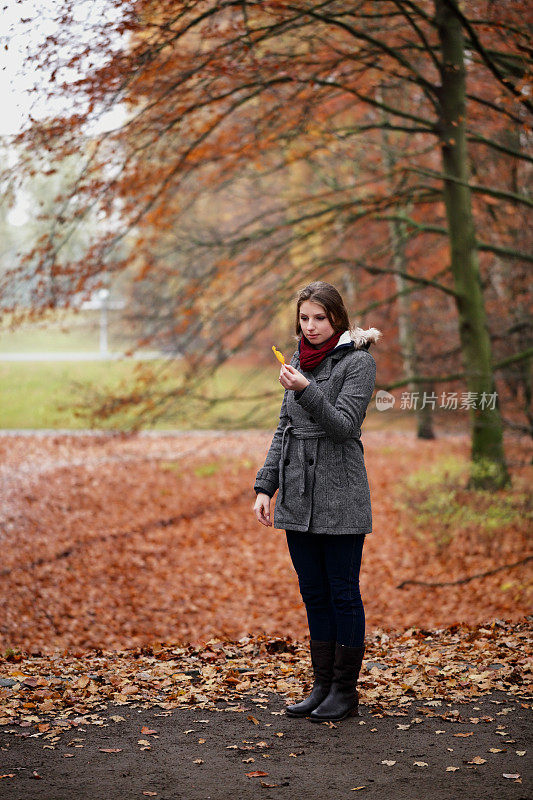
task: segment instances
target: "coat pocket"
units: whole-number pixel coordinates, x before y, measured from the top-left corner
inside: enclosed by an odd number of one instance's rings
[[[337,443],[328,438],[328,458],[327,462],[331,470],[332,489],[341,489],[347,487],[349,483],[343,443]]]
[[[346,469],[346,476],[348,485],[358,503],[365,502],[369,502],[369,487],[368,480],[364,458],[362,442],[358,439],[349,439],[343,444],[344,450],[344,461]]]

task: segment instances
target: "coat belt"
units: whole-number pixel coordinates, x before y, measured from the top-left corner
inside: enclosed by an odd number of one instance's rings
[[[282,502],[284,498],[285,480],[285,462],[287,458],[290,444],[290,435],[294,436],[298,441],[298,457],[300,462],[299,479],[299,496],[305,495],[306,470],[305,469],[305,450],[304,439],[326,438],[327,434],[320,426],[313,426],[297,427],[292,425],[292,423],[288,423],[283,432],[281,450],[280,489],[280,501]]]
[[[285,479],[285,462],[288,456],[288,452],[290,444],[290,435],[294,436],[298,441],[298,457],[300,462],[299,479],[299,496],[305,495],[306,478],[305,461],[305,447],[304,443],[305,439],[327,438],[326,432],[320,426],[294,426],[290,421],[283,431],[281,447],[280,492],[280,502],[284,501]],[[361,430],[359,429],[353,438],[360,438]]]

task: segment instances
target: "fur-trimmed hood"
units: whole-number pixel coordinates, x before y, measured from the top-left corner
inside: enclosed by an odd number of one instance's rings
[[[351,346],[352,342],[355,349],[368,349],[371,343],[376,343],[382,336],[382,332],[375,328],[363,329],[354,325],[350,330],[345,331],[341,336],[338,343],[333,352],[340,347]]]

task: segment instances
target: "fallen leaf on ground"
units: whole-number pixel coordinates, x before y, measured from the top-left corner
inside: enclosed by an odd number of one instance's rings
[[[267,776],[270,774],[268,773],[263,771],[257,770],[252,772],[246,773],[247,778],[248,777],[260,777]]]
[[[99,748],[100,752],[109,753],[117,753],[122,751],[122,748]]]
[[[2,496],[2,568],[12,572],[17,588],[9,577],[0,584],[4,643],[33,652],[68,648],[143,649],[158,660],[166,646],[153,642],[154,629],[164,642],[192,642],[224,632],[224,638],[238,637],[250,614],[239,590],[247,580],[257,545],[256,521],[249,512],[249,488],[256,474],[260,453],[269,445],[272,433],[255,431],[229,433],[193,431],[178,436],[129,436],[122,439],[94,431],[94,435],[10,436],[0,442],[0,461],[7,491]],[[412,626],[401,643],[408,646],[401,664],[395,664],[393,681],[385,675],[372,675],[367,686],[393,696],[414,668],[418,680],[409,691],[429,697],[470,696],[504,681],[514,670],[498,648],[501,618],[531,613],[526,562],[516,568],[512,600],[507,591],[500,591],[502,572],[447,589],[440,603],[434,598],[442,593],[415,583],[401,590],[397,589],[398,568],[408,578],[437,581],[449,579],[449,564],[454,563],[454,575],[467,577],[523,558],[530,534],[526,500],[520,499],[530,466],[528,437],[505,442],[516,486],[505,493],[518,517],[504,529],[506,550],[492,548],[483,525],[457,526],[445,547],[439,547],[438,536],[444,528],[441,518],[415,527],[420,536],[414,544],[411,532],[421,505],[430,498],[433,488],[411,490],[404,480],[411,474],[449,456],[467,464],[470,446],[468,433],[438,438],[421,451],[416,436],[406,437],[404,431],[369,431],[365,434],[373,455],[369,468],[384,521],[382,546],[369,541],[367,570],[381,589],[366,600],[367,628]],[[276,536],[260,543],[272,568],[256,572],[257,589],[265,601],[254,612],[254,625],[304,639],[308,629],[296,584],[286,585],[287,557]],[[436,642],[424,643],[426,629],[446,626],[450,619],[463,619],[470,627],[483,618],[483,650],[451,648],[447,653],[452,667],[467,657],[475,670],[467,677],[468,669],[457,664],[461,676],[424,669]],[[488,515],[491,499],[451,486],[453,503],[464,504],[467,510]],[[77,687],[96,672],[89,661],[78,664],[71,686],[74,701],[90,703],[91,678],[83,691]],[[147,668],[148,680],[134,678],[145,666],[130,671],[129,691],[134,692],[154,683],[153,664]],[[188,614],[168,614],[166,602],[178,586]],[[228,585],[226,571],[217,569],[222,552],[233,580]],[[212,576],[207,583],[186,579],[208,571]],[[194,603],[200,589],[211,613]],[[235,529],[242,530],[238,548],[230,548]],[[503,667],[488,674],[483,665],[496,661]],[[66,625],[58,623],[71,608],[77,609]],[[198,467],[215,467],[213,474],[195,474]],[[98,615],[94,617],[94,586],[98,586]],[[117,574],[129,585],[129,593],[121,592]],[[423,645],[412,660],[409,651],[417,644]],[[16,664],[23,657],[14,651],[9,663]],[[168,548],[169,536],[183,546]],[[145,609],[145,614],[131,614],[131,607]],[[462,624],[452,632],[464,639]],[[213,497],[212,506],[205,508],[205,495]],[[24,499],[31,484],[32,504]],[[139,571],[139,563],[150,563],[150,569]],[[275,688],[278,675],[271,675],[270,685]],[[231,482],[220,477],[231,470]],[[16,518],[16,525],[3,523]]]

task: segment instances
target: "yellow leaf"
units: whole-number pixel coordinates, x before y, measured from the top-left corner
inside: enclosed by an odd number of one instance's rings
[[[285,364],[285,359],[283,355],[280,351],[277,350],[275,346],[272,346],[272,351],[273,349],[274,354],[280,363]]]

